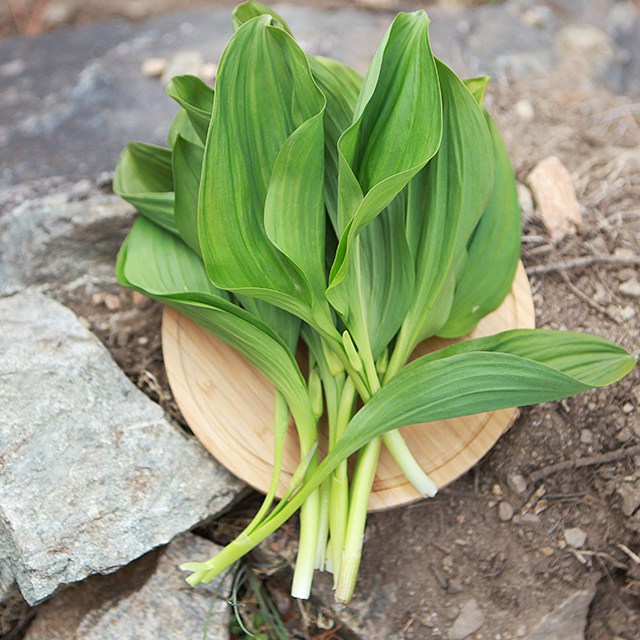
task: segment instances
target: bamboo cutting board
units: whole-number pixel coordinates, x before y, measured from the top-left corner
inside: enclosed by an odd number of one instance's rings
[[[235,475],[264,494],[269,486],[273,454],[273,427],[274,387],[241,355],[173,309],[165,307],[163,319],[162,336],[164,359],[169,381],[177,404],[193,432],[214,457]],[[486,454],[503,432],[511,426],[518,413],[518,409],[508,409],[444,421],[404,427],[401,431],[417,460],[440,488],[450,483],[468,470]],[[468,337],[482,337],[510,329],[535,327],[533,301],[524,267],[520,263],[512,290],[500,308],[482,320]],[[420,496],[407,482],[384,447],[369,503],[369,511],[382,510],[417,500]],[[290,426],[284,457],[284,467],[278,495],[281,496],[299,460],[299,452],[294,428]],[[452,342],[435,339],[420,345],[417,355],[432,351]]]

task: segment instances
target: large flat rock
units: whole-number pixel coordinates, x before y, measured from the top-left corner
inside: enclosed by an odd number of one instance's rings
[[[91,574],[112,571],[224,509],[244,486],[218,465],[195,439],[167,421],[161,408],[142,393],[120,371],[107,351],[67,308],[40,294],[21,293],[0,299],[0,393],[2,454],[0,460],[0,575],[5,586],[11,574],[28,603],[35,604],[53,594],[60,585],[75,582]]]
[[[150,553],[114,574],[107,576],[94,576],[66,590],[39,608],[26,636],[26,640],[180,640],[188,638],[203,640],[223,640],[229,637],[229,622],[230,608],[226,600],[230,591],[231,574],[227,573],[210,584],[191,589],[186,586],[179,565],[196,557],[209,557],[220,549],[213,543],[188,533],[178,538],[164,549]]]

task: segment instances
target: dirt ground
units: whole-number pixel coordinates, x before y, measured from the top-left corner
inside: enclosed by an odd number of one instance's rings
[[[443,637],[438,621],[450,620],[459,609],[460,598],[475,595],[491,602],[479,638],[518,638],[540,598],[560,603],[572,589],[597,585],[589,616],[587,640],[635,639],[640,623],[640,567],[630,550],[637,550],[640,539],[640,456],[625,455],[623,449],[636,445],[640,436],[640,375],[637,370],[619,384],[561,402],[525,409],[518,421],[478,466],[432,500],[370,518],[360,584],[397,582],[393,626],[407,638]],[[632,101],[607,94],[568,89],[561,77],[554,82],[546,78],[543,93],[534,81],[491,89],[490,107],[507,139],[520,183],[541,158],[555,153],[571,171],[585,218],[579,230],[556,245],[551,244],[535,213],[525,212],[523,259],[529,270],[543,270],[530,276],[539,327],[581,330],[604,336],[638,353],[640,300],[622,296],[617,287],[638,272],[625,260],[640,255],[640,109]],[[155,304],[121,291],[97,295],[91,300],[70,296],[66,302],[81,316],[86,318],[130,378],[181,422],[163,371],[160,337],[161,309]],[[302,610],[287,597],[287,566],[266,580],[266,588],[278,605],[292,638],[350,638],[349,632],[331,612],[310,605]],[[202,533],[224,543],[253,512],[255,497]],[[293,522],[261,553],[290,547],[296,530]],[[398,577],[397,567],[410,567],[427,542],[431,560],[418,562],[423,572]],[[587,534],[584,547],[574,551],[567,546],[564,532],[577,527]],[[580,256],[593,256],[594,264],[575,268],[553,268]],[[587,465],[549,474],[547,466],[579,459]],[[499,502],[508,502],[516,516],[508,523],[497,516]],[[513,489],[514,474],[527,478],[527,489],[521,494]],[[607,452],[622,452],[618,461],[597,464],[600,456]],[[246,594],[243,611],[252,611],[254,598]],[[599,256],[614,255],[616,262],[597,262]],[[526,99],[531,110],[513,105]],[[410,520],[414,530],[403,530],[403,522]],[[504,612],[516,612],[519,616],[506,618]],[[262,554],[254,562],[266,562]],[[421,527],[416,529],[416,510]]]
[[[628,456],[623,449],[636,447],[640,436],[640,372],[636,370],[620,384],[563,401],[523,410],[518,421],[479,465],[432,500],[370,517],[360,584],[397,582],[391,625],[409,639],[446,637],[442,624],[456,616],[462,599],[474,596],[491,602],[478,638],[517,638],[539,599],[561,602],[574,588],[596,586],[586,636],[588,640],[634,640],[640,627],[640,565],[632,552],[640,547],[640,454]],[[609,338],[635,353],[639,351],[640,299],[622,296],[618,285],[639,273],[629,260],[640,255],[640,106],[631,100],[570,85],[560,76],[490,88],[489,106],[507,140],[519,181],[523,183],[533,166],[545,156],[557,155],[572,174],[585,219],[577,232],[552,245],[535,212],[526,211],[522,258],[531,275],[538,327],[586,331]],[[63,301],[88,322],[129,377],[186,427],[169,389],[163,367],[160,336],[161,307],[121,289],[86,297],[82,290]],[[353,638],[336,613],[315,604],[300,606],[287,596],[289,566],[278,567],[273,550],[291,549],[295,521],[252,558],[292,638]],[[254,496],[200,534],[225,542],[252,514],[258,499]],[[26,0],[0,3],[0,32],[27,33]],[[109,15],[125,2],[87,2],[65,22],[80,22]],[[211,0],[155,1],[153,11],[211,5]],[[576,551],[566,545],[565,530],[577,527],[587,534],[584,546]],[[244,617],[254,620],[255,598],[249,590],[242,592]],[[500,501],[511,505],[516,518],[503,522],[497,515]],[[549,464],[579,460],[585,465],[550,473]],[[592,265],[574,267],[561,265],[578,257],[593,257]],[[425,571],[399,577],[396,571],[413,563]],[[513,480],[517,474],[528,480],[525,491],[517,492]],[[600,455],[619,451],[619,460],[602,463]],[[416,562],[417,549],[427,547],[430,558]],[[33,2],[42,11],[57,3]],[[32,28],[49,28],[31,17]],[[324,0],[313,5],[345,4]],[[410,519],[414,530],[402,529]],[[146,3],[129,2],[130,8]]]

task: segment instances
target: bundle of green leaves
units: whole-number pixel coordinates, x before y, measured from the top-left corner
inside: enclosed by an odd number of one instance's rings
[[[617,345],[596,337],[567,332],[519,330],[462,342],[407,363],[418,343],[432,336],[462,337],[502,302],[511,287],[519,257],[521,225],[514,178],[504,143],[482,103],[487,77],[463,81],[431,53],[428,16],[422,11],[399,14],[390,26],[364,78],[340,62],[303,53],[282,18],[258,2],[244,2],[233,11],[235,32],[221,59],[215,92],[193,76],[174,77],[166,90],[181,106],[168,134],[168,148],[130,142],[120,158],[114,183],[116,191],[141,212],[119,252],[117,273],[120,283],[172,306],[244,354],[277,388],[274,427],[276,450],[272,486],[258,514],[240,537],[209,561],[185,564],[190,585],[210,581],[300,510],[300,538],[292,595],[308,598],[315,568],[333,571],[337,599],[345,603],[352,597],[361,555],[368,500],[382,442],[421,495],[432,496],[437,488],[416,462],[397,427],[558,399],[616,381],[632,370],[637,360]],[[302,458],[285,497],[274,501],[289,413],[295,420]],[[325,413],[328,425],[328,451],[321,461],[317,453],[318,418]],[[309,369],[301,372],[294,355],[301,341],[308,345]],[[359,451],[353,477],[347,474],[347,458]]]

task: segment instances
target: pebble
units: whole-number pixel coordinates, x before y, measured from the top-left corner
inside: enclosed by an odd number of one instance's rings
[[[202,67],[200,71],[200,76],[202,80],[206,82],[211,83],[215,80],[217,75],[218,67],[215,63],[205,63]]]
[[[502,489],[499,484],[498,485],[497,483],[493,485],[491,490],[493,495],[498,499],[502,498],[503,493]]]
[[[622,408],[622,412],[625,414],[629,414],[633,412],[634,411],[634,407],[632,403],[628,402],[624,404]]]
[[[619,286],[619,290],[622,295],[629,297],[636,298],[640,298],[640,281],[634,277],[624,282]]]
[[[584,444],[592,444],[593,442],[593,433],[591,430],[587,429],[583,429],[581,432],[580,441]]]
[[[528,100],[523,99],[518,101],[514,104],[514,109],[517,115],[522,119],[526,121],[532,120],[535,114],[533,107]]]
[[[112,294],[106,294],[104,297],[104,304],[106,308],[110,311],[118,311],[121,306],[121,302],[119,296]]]
[[[526,492],[527,488],[527,481],[523,475],[514,473],[515,474],[509,474],[507,478],[507,483],[513,492],[520,495]]]
[[[554,552],[552,548],[547,546],[542,546],[539,550],[542,555],[546,557],[552,556]]]
[[[529,513],[522,515],[517,515],[513,517],[512,522],[517,525],[532,525],[540,523],[540,517],[535,514]]]
[[[542,221],[550,235],[552,240],[556,241],[560,240],[571,231],[573,227],[581,223],[580,207],[576,196],[571,176],[566,168],[556,156],[549,156],[539,162],[529,175],[527,181],[541,216]]]
[[[484,615],[480,609],[476,600],[472,599],[463,604],[459,615],[455,621],[449,632],[449,640],[463,640],[480,629],[484,623]]]
[[[145,59],[141,66],[141,72],[144,76],[152,78],[162,76],[167,66],[167,61],[165,58],[155,57]]]
[[[636,316],[636,311],[632,306],[628,305],[627,306],[619,310],[619,314],[621,319],[626,322],[632,319]]]
[[[587,536],[586,532],[579,528],[569,528],[564,531],[564,536],[566,543],[574,548],[578,549],[583,547],[586,541]]]
[[[503,522],[507,522],[511,520],[514,514],[514,510],[511,504],[505,501],[501,501],[498,507],[498,515],[499,519]]]
[[[176,53],[174,57],[169,61],[162,75],[162,81],[165,85],[172,77],[180,75],[192,75],[199,76],[201,72],[204,62],[202,55],[199,51],[184,50]]]

